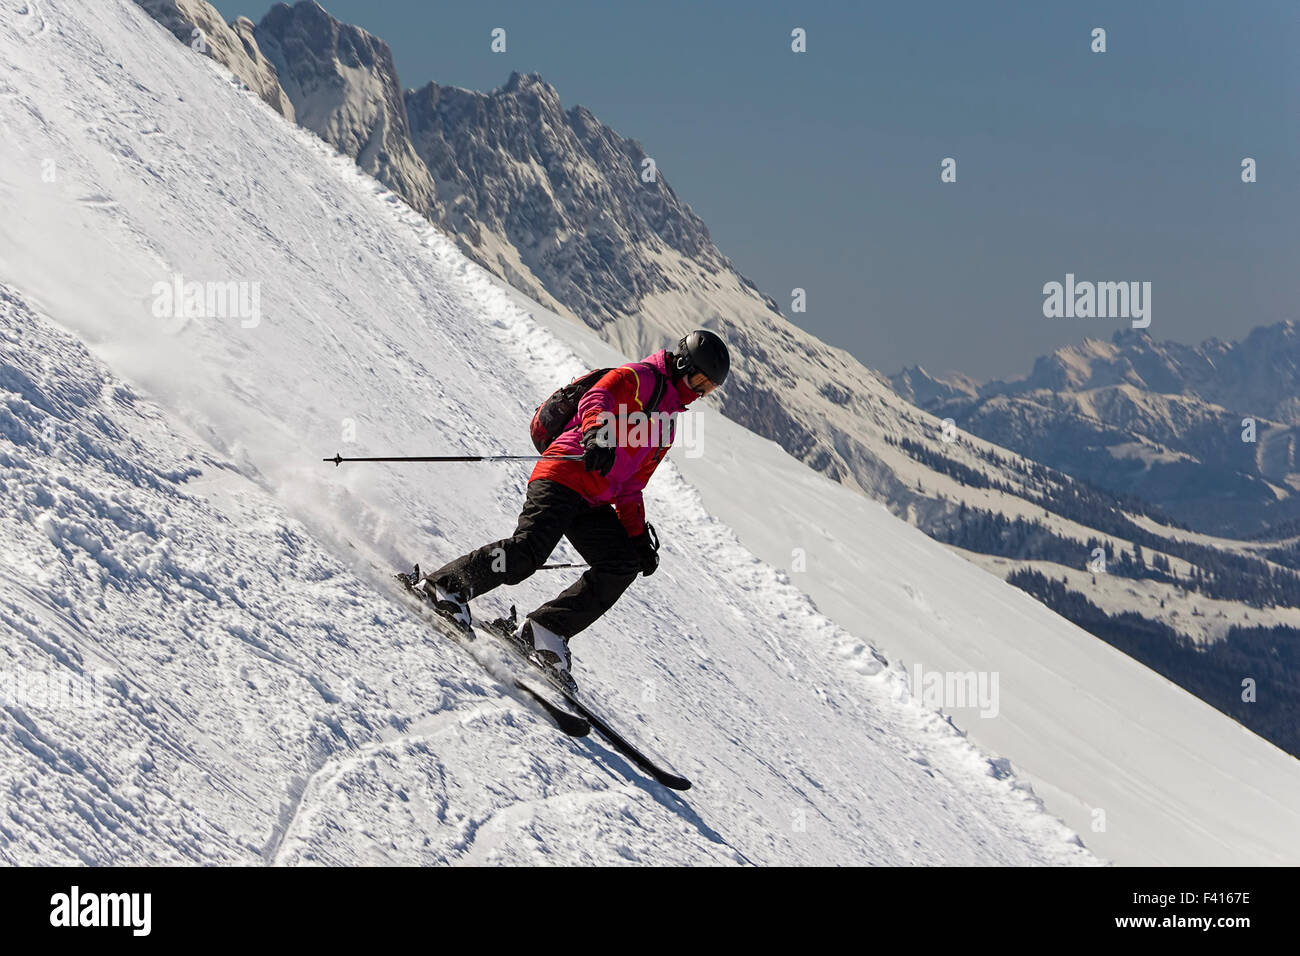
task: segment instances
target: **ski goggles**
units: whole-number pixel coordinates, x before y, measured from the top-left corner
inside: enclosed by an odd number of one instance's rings
[[[687,385],[698,395],[702,397],[708,394],[717,387],[703,372],[696,371],[689,374],[686,379]]]

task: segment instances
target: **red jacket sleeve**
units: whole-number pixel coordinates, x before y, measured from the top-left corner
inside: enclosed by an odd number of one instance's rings
[[[618,517],[629,537],[636,538],[645,531],[645,514],[642,494],[638,491],[633,495],[620,499],[614,503]]]

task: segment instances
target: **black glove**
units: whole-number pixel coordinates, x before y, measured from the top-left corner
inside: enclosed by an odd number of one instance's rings
[[[643,576],[648,576],[654,573],[658,566],[659,562],[658,554],[659,542],[652,525],[647,522],[643,533],[631,539],[637,551]]]
[[[614,447],[607,446],[600,444],[601,427],[588,429],[583,435],[583,444],[584,448],[583,463],[585,470],[599,473],[602,477],[607,476],[614,464],[616,451]]]

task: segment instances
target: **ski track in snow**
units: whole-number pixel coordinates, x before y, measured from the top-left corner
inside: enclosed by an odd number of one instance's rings
[[[7,565],[0,579],[0,673],[93,676],[96,699],[73,707],[9,694],[0,713],[0,858],[11,863],[311,863],[1001,864],[1098,862],[1026,788],[907,696],[904,676],[818,612],[785,576],[747,553],[673,467],[663,466],[646,499],[665,543],[663,566],[574,644],[579,678],[616,721],[696,782],[685,796],[658,787],[595,736],[573,742],[512,696],[394,595],[388,569],[441,561],[512,529],[528,473],[514,466],[325,466],[329,453],[525,451],[531,407],[580,363],[437,231],[309,134],[292,127],[124,0],[42,2],[38,41],[17,12],[35,5],[0,0],[0,56],[11,68],[0,89],[0,190],[9,213],[0,227],[0,512]],[[154,319],[151,289],[172,277],[260,282],[262,321]],[[487,597],[479,616],[544,600],[568,579],[548,572]],[[57,161],[57,181],[40,180],[44,158]]]

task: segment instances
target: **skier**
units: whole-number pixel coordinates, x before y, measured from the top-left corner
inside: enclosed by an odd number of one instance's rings
[[[514,534],[464,555],[429,574],[419,582],[440,609],[469,623],[468,601],[501,585],[521,583],[546,561],[562,536],[566,536],[591,567],[562,594],[528,614],[516,638],[537,662],[571,684],[568,641],[610,609],[639,573],[648,576],[658,568],[658,542],[652,526],[645,521],[642,490],[673,442],[676,414],[726,381],[730,358],[724,340],[709,330],[696,330],[681,338],[674,353],[664,348],[642,361],[582,377],[541,405],[532,422],[534,441],[545,454],[530,476],[526,498]],[[589,384],[571,417],[557,399],[571,398]],[[546,429],[546,414],[560,408],[563,419]],[[580,455],[582,460],[559,458]]]

